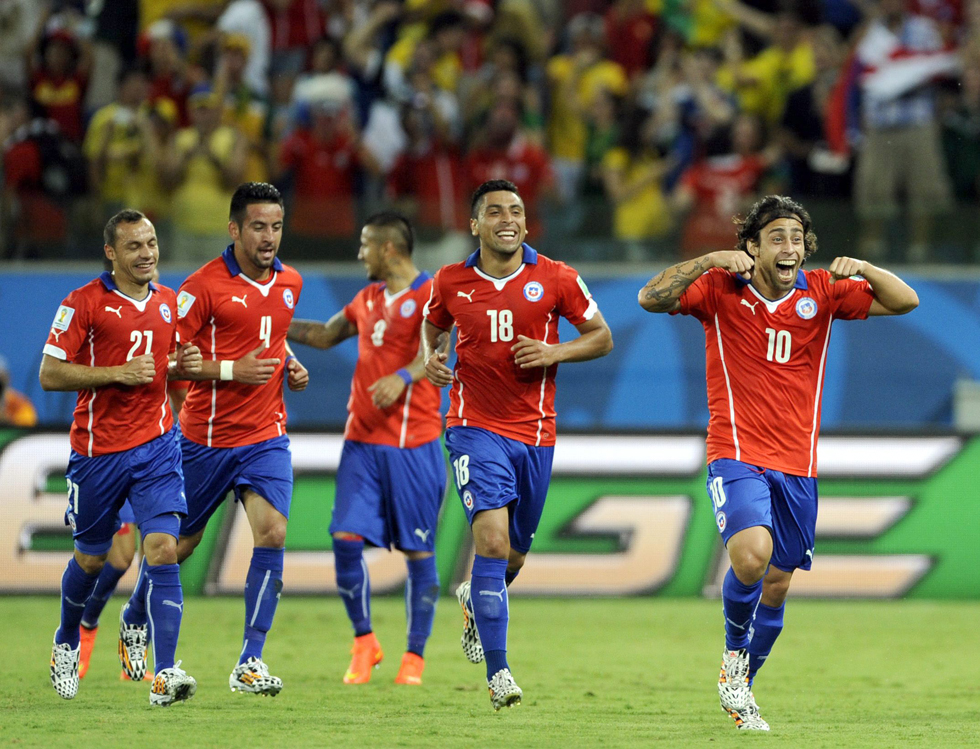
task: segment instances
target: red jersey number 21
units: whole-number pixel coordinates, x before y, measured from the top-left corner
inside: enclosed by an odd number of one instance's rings
[[[260,330],[259,335],[260,341],[264,342],[266,348],[271,348],[272,319],[271,315],[261,316],[260,323]]]

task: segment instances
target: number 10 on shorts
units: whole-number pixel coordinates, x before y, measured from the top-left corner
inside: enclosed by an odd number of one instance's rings
[[[460,489],[468,483],[469,479],[469,472],[468,468],[469,462],[469,455],[463,455],[453,461],[453,465],[457,486]]]

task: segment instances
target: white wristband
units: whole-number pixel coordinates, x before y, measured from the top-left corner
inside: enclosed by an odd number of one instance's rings
[[[233,380],[233,370],[234,360],[222,360],[220,363],[220,380],[225,381],[229,381]]]

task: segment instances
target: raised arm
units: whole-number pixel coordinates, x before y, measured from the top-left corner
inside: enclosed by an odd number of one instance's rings
[[[450,342],[450,331],[442,329],[425,320],[422,329],[423,352],[425,375],[430,382],[438,387],[443,387],[451,383],[453,379],[453,372],[446,365]]]
[[[107,367],[92,367],[64,361],[45,353],[42,359],[39,374],[40,383],[44,391],[75,391],[103,387],[110,385],[137,386],[151,383],[155,376],[155,367],[153,355],[147,354],[136,356],[124,365]]]
[[[918,295],[911,287],[893,273],[873,265],[869,262],[846,257],[836,257],[828,270],[832,275],[831,283],[837,280],[859,275],[865,278],[871,286],[875,297],[868,312],[868,316],[884,316],[905,314],[915,309],[919,303]]]
[[[639,292],[638,301],[641,307],[650,312],[672,312],[679,309],[679,300],[684,291],[705,272],[715,267],[724,268],[732,272],[741,274],[744,278],[749,279],[754,265],[754,259],[746,253],[739,250],[714,252],[688,261],[679,263],[666,269],[649,281]]]
[[[586,361],[607,355],[613,349],[613,341],[610,329],[599,311],[591,319],[576,326],[580,334],[576,339],[556,344],[549,344],[521,335],[517,335],[518,341],[511,349],[515,354],[515,361],[521,369],[545,367],[562,362],[577,362]]]
[[[292,320],[287,333],[287,340],[303,344],[320,349],[327,349],[357,334],[357,327],[349,321],[342,311],[339,311],[325,323],[317,321],[301,320]]]

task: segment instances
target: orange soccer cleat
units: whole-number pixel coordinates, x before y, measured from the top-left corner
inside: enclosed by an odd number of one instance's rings
[[[369,683],[371,676],[371,669],[378,666],[384,657],[380,644],[373,632],[355,638],[351,651],[352,655],[352,660],[343,680],[347,684],[356,684]]]
[[[403,657],[400,669],[395,681],[396,684],[415,685],[421,685],[422,681],[421,677],[424,669],[424,659],[420,656],[414,653],[406,652]]]
[[[91,655],[93,650],[98,630],[98,627],[90,629],[80,625],[80,655],[78,675],[80,679],[84,678],[89,667]]]

